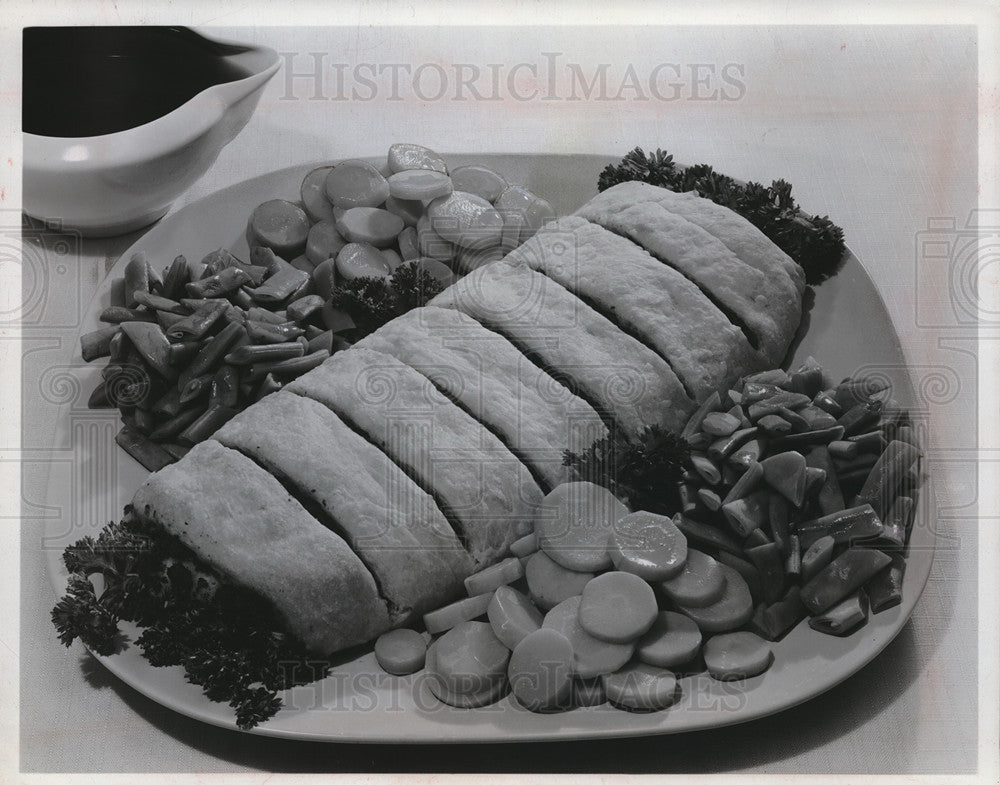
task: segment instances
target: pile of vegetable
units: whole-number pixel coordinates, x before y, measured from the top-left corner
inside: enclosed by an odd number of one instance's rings
[[[136,254],[125,267],[123,303],[105,308],[99,318],[110,325],[81,336],[82,359],[110,358],[88,403],[93,408],[118,407],[124,425],[116,441],[149,471],[173,462],[247,406],[299,376],[397,316],[423,305],[460,275],[501,257],[531,236],[554,212],[547,202],[484,166],[464,166],[450,172],[442,157],[419,145],[393,144],[384,169],[354,159],[313,170],[302,181],[299,204],[278,198],[259,205],[248,217],[249,259],[240,259],[227,249],[216,249],[196,263],[180,255],[160,273],[143,253]]]
[[[805,618],[813,631],[842,637],[856,633],[870,615],[900,604],[906,550],[916,504],[920,451],[906,414],[887,389],[862,378],[830,385],[812,358],[796,371],[771,370],[745,378],[737,388],[704,400],[680,435],[652,429],[633,440],[612,436],[565,460],[583,480],[558,486],[546,496],[532,534],[511,545],[511,557],[465,580],[469,597],[424,616],[426,631],[438,636],[427,649],[422,637],[390,633],[376,655],[387,672],[398,673],[427,669],[431,691],[446,704],[469,707],[489,704],[509,692],[528,710],[548,712],[609,701],[619,708],[645,711],[668,708],[679,697],[677,674],[705,671],[713,678],[730,681],[761,675],[775,659],[771,646]],[[672,495],[652,481],[658,473],[664,486],[674,479]]]
[[[808,283],[817,284],[836,273],[846,250],[842,230],[826,216],[809,216],[800,209],[792,195],[792,186],[784,180],[774,180],[769,187],[753,181],[743,184],[705,164],[682,167],[674,163],[673,156],[659,149],[649,155],[637,146],[617,164],[607,166],[599,176],[598,187],[601,191],[625,181],[639,181],[681,192],[693,191],[733,210],[751,222],[803,268]]]

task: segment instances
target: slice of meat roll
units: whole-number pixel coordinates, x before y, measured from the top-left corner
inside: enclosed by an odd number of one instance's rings
[[[642,201],[656,201],[671,211],[686,218],[719,239],[742,261],[770,276],[783,270],[789,277],[790,284],[789,291],[801,298],[805,283],[804,272],[800,266],[752,223],[731,209],[691,192],[678,193],[667,189],[636,181],[632,181],[613,186],[597,196],[588,203],[616,209]]]
[[[461,593],[463,579],[472,572],[472,561],[434,501],[379,449],[347,427],[326,405],[288,392],[276,392],[234,418],[213,436],[225,446],[239,450],[276,476],[315,517],[343,537],[371,571],[397,625],[407,622],[414,616],[450,602]]]
[[[552,374],[568,380],[577,393],[620,427],[634,434],[655,423],[679,430],[695,405],[666,361],[648,347],[627,334],[559,284],[521,263],[504,260],[476,269],[433,299],[431,305],[458,309],[505,336]]]
[[[656,259],[632,241],[579,217],[568,217],[549,223],[527,242],[509,254],[506,261],[521,261],[551,278],[582,298],[597,310],[652,347],[670,364],[692,398],[702,400],[712,392],[729,386],[741,372],[766,365],[766,360],[751,347],[743,333],[685,276]]]
[[[769,364],[776,365],[782,361],[799,322],[800,302],[789,294],[790,279],[784,271],[769,275],[742,261],[720,240],[683,216],[670,212],[660,201],[618,203],[608,198],[598,198],[583,206],[577,214],[635,242],[694,282],[744,333],[752,346],[759,348]]]
[[[543,493],[524,465],[488,430],[441,394],[423,375],[388,355],[356,347],[335,354],[325,363],[286,386],[286,390],[318,401],[329,407],[349,425],[381,448],[433,497],[458,532],[477,566],[492,564],[504,555],[510,543],[528,531]]]
[[[323,655],[366,642],[392,626],[389,614],[370,572],[341,538],[313,518],[272,476],[248,458],[211,440],[195,446],[182,460],[153,474],[137,491],[131,504],[131,513],[158,526],[174,536],[222,576],[259,594],[272,605],[283,622],[309,649]]]
[[[509,341],[463,313],[451,309],[426,307],[416,309],[392,321],[359,342],[356,346],[390,354],[423,374],[451,399],[488,427],[551,488],[568,479],[562,456],[566,449],[579,452],[607,434],[606,427],[592,407],[531,362]]]

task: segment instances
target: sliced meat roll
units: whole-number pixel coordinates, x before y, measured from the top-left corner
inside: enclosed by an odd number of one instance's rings
[[[637,432],[655,423],[679,430],[694,406],[671,367],[658,354],[627,334],[560,285],[521,262],[504,260],[477,269],[431,300],[431,305],[458,309],[505,336],[556,375],[569,379],[581,396],[627,431]]]
[[[679,193],[642,182],[632,181],[613,186],[592,199],[589,204],[596,204],[604,208],[620,209],[625,206],[644,201],[656,201],[672,212],[682,216],[722,241],[739,259],[770,276],[783,270],[789,278],[789,290],[799,299],[806,283],[802,268],[754,225],[731,209],[691,192]],[[775,282],[781,281],[780,276],[775,276]]]
[[[685,276],[659,261],[633,242],[579,217],[569,217],[547,224],[532,238],[508,255],[507,262],[521,261],[560,283],[624,329],[652,347],[669,363],[691,397],[700,401],[714,391],[728,387],[741,372],[766,365],[766,360],[751,347],[743,333]]]
[[[371,573],[341,538],[320,523],[284,490],[277,480],[248,458],[211,440],[195,446],[182,460],[153,474],[137,492],[131,504],[132,513],[165,529],[231,582],[247,587],[268,600],[288,629],[311,650],[323,655],[366,642],[390,627],[390,618]]]
[[[442,395],[424,376],[391,356],[354,346],[331,357],[325,363],[286,386],[285,390],[317,400],[329,407],[348,424],[385,451],[432,496],[457,529],[477,566],[491,564],[504,555],[509,544],[530,529],[535,511],[543,493],[523,464],[488,430]]]
[[[344,538],[371,571],[396,625],[408,622],[412,616],[445,604],[461,593],[463,579],[472,572],[472,560],[432,499],[379,449],[347,427],[326,405],[288,392],[276,392],[234,418],[213,436],[225,446],[239,450],[276,476],[313,515]]]
[[[531,362],[509,341],[463,313],[450,309],[427,307],[416,309],[392,321],[359,342],[356,346],[390,354],[426,376],[451,399],[488,427],[551,488],[567,479],[567,469],[563,464],[563,452],[568,449],[579,452],[607,434],[606,427],[592,407]]]
[[[669,211],[661,203],[649,201],[619,206],[595,200],[580,209],[577,214],[634,241],[648,250],[652,255],[681,272],[698,286],[746,335],[751,345],[760,350],[770,365],[781,363],[798,323],[788,312],[790,303],[785,285],[778,286],[772,277],[743,262],[718,239],[687,219]],[[780,273],[786,285],[789,277]]]

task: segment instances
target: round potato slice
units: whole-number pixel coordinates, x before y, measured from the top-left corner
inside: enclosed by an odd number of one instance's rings
[[[751,619],[753,612],[753,602],[747,583],[736,569],[723,564],[718,564],[724,574],[725,587],[722,595],[718,601],[705,607],[691,607],[678,604],[681,611],[695,621],[702,632],[719,633],[735,630]]]
[[[645,511],[639,511],[624,516],[617,521],[610,540],[609,555],[616,569],[632,573],[647,581],[663,581],[674,577],[683,571],[687,556],[687,539],[670,518]]]
[[[346,280],[353,280],[365,277],[385,277],[390,272],[385,259],[377,248],[372,245],[352,242],[344,246],[338,253],[336,259],[336,267],[337,277]]]
[[[495,246],[500,244],[503,225],[503,218],[489,202],[477,196],[465,192],[455,191],[448,195],[436,198],[427,205],[427,214],[435,231],[446,240],[461,247],[473,249]]]
[[[339,252],[347,243],[338,230],[333,220],[324,219],[312,225],[308,233],[305,252],[306,257],[316,266],[327,259],[336,257]]]
[[[337,165],[327,174],[324,184],[326,196],[334,207],[345,209],[364,206],[375,207],[382,205],[390,194],[388,182],[381,172],[370,163],[359,160],[347,160]]]
[[[500,174],[484,166],[473,165],[456,168],[451,174],[455,189],[474,194],[492,203],[498,198],[507,186],[507,182]]]
[[[439,154],[429,148],[410,143],[395,143],[389,147],[387,159],[389,169],[395,173],[410,170],[424,169],[447,173],[447,167],[445,162]]]
[[[545,496],[535,519],[535,530],[541,549],[555,561],[568,569],[589,572],[606,569],[612,565],[608,550],[608,543],[617,521],[629,513],[628,509],[607,489],[589,482],[570,482],[560,484]]]
[[[670,599],[679,605],[691,607],[704,607],[719,601],[725,589],[725,579],[721,564],[703,552],[689,549],[683,570],[679,574],[662,584],[663,590]]]
[[[422,202],[448,196],[454,190],[451,178],[440,172],[424,169],[405,170],[392,175],[388,179],[389,191],[391,196],[399,200]]]
[[[523,706],[533,712],[551,712],[569,708],[571,695],[574,665],[573,661],[574,655],[572,646],[566,637],[554,629],[538,629],[525,637],[513,650],[508,666],[508,681],[515,699]]]
[[[385,248],[394,242],[404,227],[403,219],[387,210],[376,207],[354,207],[346,210],[336,223],[338,231],[350,243],[367,243],[378,248]]]
[[[650,629],[637,641],[635,655],[638,660],[647,664],[663,668],[673,668],[688,663],[698,655],[702,641],[702,634],[696,623],[685,615],[670,611],[662,611],[657,617]]]
[[[635,711],[653,711],[665,709],[675,703],[678,697],[678,686],[675,674],[644,663],[632,663],[617,671],[603,677],[604,687],[609,701],[618,708]]]
[[[509,586],[500,586],[495,592],[487,609],[487,614],[495,635],[506,646],[512,650],[528,635],[541,627],[543,617],[541,613],[524,594]]]
[[[632,643],[641,636],[651,627],[657,616],[657,602],[651,587],[639,577],[629,572],[613,571],[597,576],[586,584],[581,594],[579,621],[584,630],[596,638],[613,643]]]
[[[555,562],[542,551],[537,551],[528,557],[525,569],[525,573],[528,589],[532,599],[542,610],[549,610],[568,598],[580,595],[585,585],[595,577],[595,573],[579,572],[565,568]]]
[[[310,220],[314,222],[327,221],[333,222],[334,218],[331,204],[326,196],[325,189],[325,179],[333,167],[328,165],[313,170],[306,175],[301,185],[300,192],[301,201],[304,209]]]
[[[705,664],[711,677],[721,680],[736,680],[756,676],[768,669],[773,661],[773,652],[771,646],[763,639],[750,631],[740,631],[714,636],[706,642],[703,653]]]
[[[543,619],[543,628],[553,629],[561,633],[570,641],[574,654],[575,675],[585,679],[599,676],[616,671],[629,661],[635,648],[632,644],[609,643],[595,638],[585,631],[579,622],[580,597],[571,597],[550,610]]]
[[[505,678],[498,680],[494,683],[486,685],[483,689],[469,693],[456,692],[449,688],[437,669],[437,648],[439,641],[434,641],[427,650],[426,661],[427,684],[432,695],[445,704],[460,708],[477,708],[494,703],[504,696],[508,690],[508,685]]]
[[[435,642],[435,670],[450,692],[462,694],[475,694],[489,689],[506,676],[510,652],[494,634],[491,626],[485,622],[467,621],[455,626]]]
[[[424,637],[417,631],[410,629],[395,629],[382,634],[376,641],[374,647],[374,654],[379,665],[387,672],[394,675],[405,675],[413,673],[424,667],[427,647]]]

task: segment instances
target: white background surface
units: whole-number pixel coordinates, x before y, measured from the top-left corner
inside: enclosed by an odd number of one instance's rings
[[[974,27],[547,28],[479,29],[353,27],[210,29],[216,33],[294,53],[296,71],[310,67],[309,52],[327,52],[326,63],[477,64],[534,63],[543,75],[547,52],[562,52],[556,64],[579,63],[586,74],[606,62],[612,93],[630,64],[643,79],[658,63],[743,66],[745,93],[738,101],[695,101],[690,82],[678,100],[582,100],[422,101],[410,94],[395,102],[384,78],[373,101],[308,100],[311,86],[297,80],[289,97],[282,71],[270,84],[251,123],[177,206],[247,177],[303,161],[382,153],[393,141],[415,141],[442,151],[572,152],[620,155],[636,145],[667,148],[680,161],[712,163],[718,170],[745,179],[787,178],[805,210],[831,215],[876,282],[898,327],[918,383],[926,377],[938,473],[940,547],[929,584],[909,626],[875,662],[833,692],[773,718],[715,732],[621,742],[451,749],[358,747],[275,742],[210,728],[174,715],[119,684],[76,647],[60,648],[47,618],[53,600],[28,520],[22,532],[20,769],[27,772],[150,771],[503,771],[841,773],[974,773],[977,766],[977,718],[980,678],[977,666],[977,526],[997,523],[977,516],[976,327],[951,323],[947,302],[918,301],[918,236],[930,218],[954,217],[961,228],[977,201],[977,47]],[[42,327],[25,328],[22,391],[25,443],[22,448],[24,516],[43,515],[39,467],[46,461],[44,384],[68,350],[72,328]],[[110,262],[135,238],[84,244],[77,289],[52,292],[86,303]],[[325,73],[324,94],[335,94],[333,70]]]

